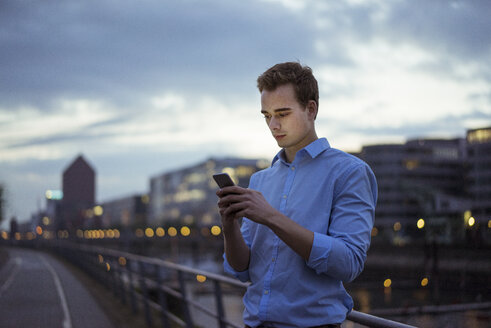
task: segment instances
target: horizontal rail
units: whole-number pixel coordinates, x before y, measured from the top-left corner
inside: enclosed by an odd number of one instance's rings
[[[216,319],[219,327],[231,327],[238,328],[242,326],[228,320],[225,316],[221,317],[219,313],[224,313],[223,308],[212,310],[186,297],[185,286],[181,284],[179,292],[163,283],[159,284],[150,276],[145,276],[129,266],[119,266],[118,270],[108,270],[104,273],[106,277],[100,279],[122,279],[121,275],[125,273],[130,280],[126,283],[134,289],[129,292],[131,297],[133,292],[140,303],[162,314],[180,326],[185,327],[192,327],[192,320],[189,316],[188,307],[192,306],[196,309]],[[112,258],[111,265],[118,265],[118,259],[123,258],[130,263],[134,263],[138,266],[142,264],[152,265],[179,273],[205,276],[209,280],[229,285],[245,291],[249,284],[221,275],[155,258],[148,257],[121,251],[86,245],[82,245],[66,241],[57,241],[54,249],[62,254],[70,251],[81,252],[85,257],[92,255],[93,260],[99,256],[106,258]],[[391,320],[353,310],[347,315],[347,320],[374,328],[416,328],[416,327]],[[170,295],[183,302],[184,318],[181,318],[170,312],[155,300],[145,298],[146,291],[136,291],[148,287],[159,290],[167,295]],[[101,276],[101,264],[94,260],[92,265],[99,266],[99,273],[92,267],[86,270]],[[215,286],[215,292],[221,300],[216,303],[221,303],[222,294],[221,289]],[[114,272],[119,272],[120,276],[116,278]],[[73,256],[66,256],[69,259],[73,260]],[[151,318],[147,318],[147,323],[151,322]],[[120,291],[114,291],[115,295]]]

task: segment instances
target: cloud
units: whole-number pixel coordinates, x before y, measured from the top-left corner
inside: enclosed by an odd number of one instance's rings
[[[49,111],[52,101],[61,98],[79,98],[110,101],[121,107],[134,107],[151,95],[167,89],[186,90],[189,94],[214,92],[239,93],[245,89],[250,90],[250,81],[255,78],[256,72],[280,58],[302,57],[312,52],[310,26],[304,23],[299,16],[271,5],[260,2],[249,3],[213,1],[185,1],[172,3],[157,1],[146,1],[145,5],[129,2],[120,2],[116,8],[111,1],[86,2],[66,1],[60,3],[55,1],[23,3],[7,1],[0,16],[2,31],[1,74],[0,91],[1,105],[5,108],[15,108],[20,105],[36,106]]]
[[[318,135],[328,137],[333,146],[346,150],[358,150],[362,145],[380,142],[402,142],[407,138],[422,136],[462,136],[465,130],[489,124],[491,112],[491,49],[491,24],[487,16],[491,5],[486,1],[409,1],[357,0],[335,1],[294,0],[218,1],[214,0],[167,2],[148,0],[143,2],[85,1],[0,1],[0,181],[7,181],[14,191],[12,213],[27,213],[36,207],[35,200],[49,186],[58,185],[62,166],[82,152],[98,167],[101,199],[147,188],[147,177],[168,168],[195,163],[211,156],[231,155],[270,158],[278,150],[259,113],[259,97],[254,82],[260,73],[277,62],[297,60],[312,67],[321,87]]]

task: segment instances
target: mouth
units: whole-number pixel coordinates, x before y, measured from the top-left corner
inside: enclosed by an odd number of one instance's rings
[[[280,140],[286,136],[285,134],[280,134],[278,135],[274,135],[274,137],[276,140]]]

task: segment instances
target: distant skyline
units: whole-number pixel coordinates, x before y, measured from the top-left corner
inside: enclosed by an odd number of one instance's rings
[[[61,173],[81,153],[97,172],[97,198],[99,202],[147,191],[150,177],[213,157],[272,158],[278,149],[261,116],[256,77],[277,62],[298,61],[312,68],[320,86],[320,107],[316,125],[318,135],[327,137],[332,146],[347,151],[359,151],[363,145],[401,142],[414,138],[445,138],[464,137],[466,130],[491,125],[491,2],[487,1],[361,0],[330,1],[288,0],[221,1],[215,0],[155,1],[23,1],[5,0],[0,5],[0,182],[6,186],[6,228],[11,215],[25,222],[38,207],[44,208],[44,192],[48,189],[61,189]]]

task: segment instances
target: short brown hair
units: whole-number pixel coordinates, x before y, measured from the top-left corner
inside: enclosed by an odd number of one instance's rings
[[[310,100],[314,100],[318,108],[319,103],[319,94],[317,81],[313,75],[312,69],[307,66],[303,66],[297,62],[287,62],[274,65],[258,77],[257,82],[257,86],[260,92],[264,90],[271,91],[282,85],[288,84],[292,84],[296,92],[296,96],[298,101],[301,105],[306,106]]]

